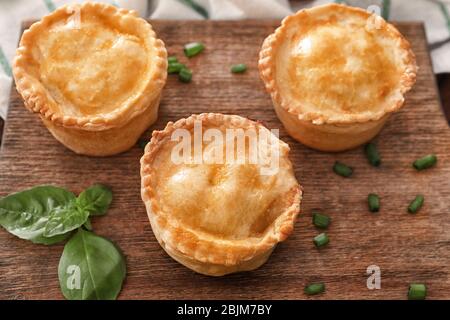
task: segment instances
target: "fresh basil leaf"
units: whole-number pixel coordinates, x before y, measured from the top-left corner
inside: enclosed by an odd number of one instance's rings
[[[125,260],[121,253],[112,242],[89,231],[79,228],[77,233],[67,242],[60,260],[58,270],[59,281],[62,292],[65,297],[70,300],[109,300],[116,299],[121,289],[123,281],[126,275],[126,269]]]
[[[86,230],[91,231],[93,230],[91,222],[89,218],[88,218],[84,224],[82,225],[84,226]]]
[[[112,191],[106,186],[99,184],[95,184],[82,192],[78,197],[77,202],[79,207],[89,211],[90,215],[104,215],[106,212],[112,200]]]
[[[71,231],[76,229],[84,224],[87,220],[89,216],[89,211],[81,209],[77,206],[75,198],[68,206],[55,208],[52,212],[47,223],[45,227],[44,234],[42,234],[46,237],[50,237],[58,235],[64,234]]]
[[[50,245],[59,242],[67,238],[68,234],[60,235],[52,237],[44,237],[45,227],[52,212],[56,210],[62,210],[70,205],[76,198],[74,194],[62,188],[51,186],[38,186],[36,187],[12,194],[0,199],[0,225],[13,234],[20,238],[29,240],[35,243]]]

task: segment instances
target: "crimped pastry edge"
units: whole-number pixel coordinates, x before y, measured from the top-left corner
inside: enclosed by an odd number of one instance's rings
[[[13,64],[13,74],[17,90],[22,97],[25,105],[30,111],[40,114],[43,118],[63,127],[94,131],[99,131],[122,126],[130,120],[145,111],[148,98],[141,98],[150,95],[157,97],[165,84],[167,76],[167,53],[163,41],[157,38],[150,24],[138,16],[137,12],[113,6],[105,3],[93,2],[85,2],[81,4],[70,4],[61,7],[32,25],[29,29],[24,31],[17,49]],[[49,98],[49,94],[38,80],[28,74],[27,70],[28,52],[33,49],[33,42],[35,35],[61,17],[69,10],[73,12],[73,7],[78,7],[82,10],[90,10],[111,16],[124,23],[134,19],[138,28],[142,28],[149,38],[154,41],[155,54],[153,58],[155,62],[155,69],[147,86],[143,91],[140,99],[135,100],[126,107],[118,108],[106,115],[86,116],[78,117],[65,115],[50,109],[49,104],[53,103]]]
[[[211,237],[207,239],[193,230],[187,230],[173,219],[162,213],[154,197],[155,191],[150,184],[154,176],[152,162],[167,138],[176,129],[193,127],[195,121],[199,121],[227,126],[229,124],[238,127],[259,126],[267,130],[264,126],[254,121],[235,115],[227,115],[215,113],[203,113],[178,120],[174,123],[170,122],[166,125],[165,129],[160,131],[153,131],[151,141],[147,145],[143,156],[140,161],[141,165],[141,197],[145,204],[149,218],[158,228],[159,236],[169,250],[175,250],[200,262],[230,266],[238,264],[258,256],[271,249],[278,243],[283,241],[292,233],[295,221],[300,211],[300,204],[302,197],[302,187],[298,184],[288,192],[295,192],[292,203],[272,224],[264,234],[256,243],[250,243],[245,240],[224,240]],[[289,150],[288,145],[280,140],[280,147],[285,149],[283,156],[287,157]]]
[[[264,83],[266,90],[271,96],[272,100],[288,112],[295,115],[300,120],[309,121],[315,124],[342,124],[361,123],[378,120],[388,113],[396,112],[403,106],[404,100],[404,94],[410,90],[416,81],[416,76],[418,69],[415,56],[408,41],[403,36],[393,25],[387,22],[381,17],[382,25],[388,32],[390,36],[398,41],[398,45],[405,54],[403,61],[405,65],[405,71],[401,77],[399,89],[402,97],[383,110],[369,114],[345,115],[339,118],[330,118],[320,113],[310,112],[304,113],[293,107],[291,102],[283,98],[279,91],[276,80],[276,59],[277,49],[284,40],[284,35],[291,24],[301,20],[301,13],[306,12],[311,14],[329,12],[344,9],[353,14],[363,15],[366,17],[370,17],[369,13],[363,9],[349,6],[342,4],[333,3],[300,10],[298,12],[283,19],[281,25],[271,34],[265,39],[259,54],[259,58],[258,65],[260,76]]]

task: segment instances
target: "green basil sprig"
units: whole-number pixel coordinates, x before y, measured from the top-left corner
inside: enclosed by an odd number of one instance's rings
[[[9,195],[0,199],[0,223],[6,230],[20,238],[29,240],[35,243],[50,245],[61,241],[67,238],[73,230],[78,229],[77,233],[66,243],[59,265],[58,274],[63,295],[68,299],[115,299],[121,290],[122,283],[126,275],[126,267],[125,260],[119,249],[110,241],[91,232],[92,228],[89,217],[105,214],[112,200],[112,193],[110,189],[97,183],[85,190],[77,197],[71,192],[55,186],[39,186]]]
[[[62,292],[65,297],[70,300],[111,300],[116,298],[120,291],[126,274],[126,268],[125,261],[121,253],[112,242],[89,231],[83,230],[81,227],[76,234],[67,242],[60,260],[58,270],[59,281]]]
[[[90,215],[101,215],[105,214],[112,200],[112,193],[110,189],[100,184],[96,184],[87,189],[80,194],[78,198],[71,192],[59,187],[51,186],[39,186],[6,196],[0,200],[0,225],[13,234],[23,239],[30,240],[35,243],[50,245],[61,241],[67,238],[69,232],[76,229],[85,224]]]

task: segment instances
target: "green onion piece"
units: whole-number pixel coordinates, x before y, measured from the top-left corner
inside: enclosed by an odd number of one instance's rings
[[[138,141],[138,145],[141,149],[145,149],[145,148],[149,141],[146,139],[139,139]]]
[[[369,210],[372,212],[378,212],[380,208],[380,200],[378,195],[372,193],[368,195],[368,202]]]
[[[242,73],[246,71],[247,70],[247,66],[244,64],[236,64],[231,67],[231,72],[234,73]]]
[[[327,234],[326,233],[322,233],[314,237],[313,241],[316,247],[319,247],[317,248],[324,246],[329,243],[329,238]]]
[[[198,54],[203,51],[205,47],[202,43],[198,42],[191,42],[193,43],[189,43],[184,46],[184,52],[187,57],[192,57]]]
[[[354,170],[350,167],[338,161],[336,161],[333,167],[333,171],[337,174],[344,177],[349,177],[352,175],[353,171]]]
[[[317,227],[319,228],[326,229],[329,225],[331,221],[331,218],[328,216],[317,212],[313,212],[313,224]]]
[[[169,64],[178,62],[178,60],[176,56],[169,56],[168,58],[168,62]]]
[[[176,62],[172,63],[169,63],[168,66],[168,72],[169,74],[178,73],[184,68],[186,68],[187,67],[183,64]]]
[[[415,199],[412,201],[408,207],[409,214],[410,213],[416,213],[422,206],[424,202],[424,196],[422,195],[417,195]]]
[[[190,69],[186,68],[182,68],[179,73],[179,80],[182,82],[187,83],[191,81],[192,77],[192,71]]]
[[[420,171],[421,170],[432,167],[433,166],[437,163],[437,159],[436,155],[432,154],[431,154],[423,157],[414,161],[413,166],[416,169]]]
[[[304,289],[305,294],[310,295],[314,295],[322,293],[325,291],[325,284],[323,283],[314,283],[307,285]]]
[[[426,297],[427,293],[427,289],[425,285],[423,284],[410,284],[408,292],[408,299],[411,300],[424,300]]]
[[[365,147],[365,152],[370,164],[377,167],[381,164],[381,160],[380,155],[375,144],[371,143],[368,143]]]

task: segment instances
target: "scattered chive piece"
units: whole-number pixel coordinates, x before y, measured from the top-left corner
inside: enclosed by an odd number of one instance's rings
[[[380,200],[378,195],[372,193],[368,195],[368,202],[369,210],[372,212],[378,212],[380,208]]]
[[[140,139],[139,138],[138,145],[141,149],[145,149],[146,146],[149,141],[145,139]]]
[[[365,147],[365,152],[370,164],[373,166],[377,167],[381,164],[381,160],[380,155],[375,144],[371,143],[368,143]]]
[[[186,68],[186,66],[185,65],[178,62],[173,62],[175,63],[169,63],[168,66],[168,72],[169,74],[178,73],[184,68]]]
[[[168,58],[168,62],[169,64],[178,62],[178,60],[176,56],[169,56]]]
[[[314,237],[313,241],[316,247],[318,248],[324,246],[329,243],[329,238],[327,234],[326,233],[322,233]]]
[[[424,300],[426,297],[427,293],[427,289],[425,285],[423,284],[410,284],[408,292],[408,299],[411,300]]]
[[[187,83],[191,81],[192,77],[192,71],[190,69],[186,68],[182,68],[179,73],[179,80],[182,82]]]
[[[422,195],[417,195],[415,199],[411,202],[408,208],[409,213],[416,213],[422,206],[424,202],[424,196]]]
[[[234,73],[242,73],[246,71],[247,70],[247,66],[246,65],[241,63],[242,64],[237,64],[232,66],[231,68],[231,72]]]
[[[191,42],[193,43],[189,43],[184,46],[184,52],[187,57],[192,57],[198,54],[203,51],[205,47],[204,46],[202,43],[198,42]]]
[[[313,224],[317,227],[319,228],[326,229],[329,225],[331,221],[331,218],[328,216],[317,212],[313,212]]]
[[[354,170],[350,167],[338,161],[336,161],[333,167],[333,171],[337,174],[344,177],[349,177],[352,175],[353,171]]]
[[[314,295],[322,293],[325,291],[325,284],[323,283],[314,283],[307,285],[304,289],[305,294],[310,295]]]
[[[437,159],[436,155],[432,154],[428,155],[427,155],[414,161],[413,166],[415,169],[420,171],[421,170],[429,168],[433,166],[437,163]]]

